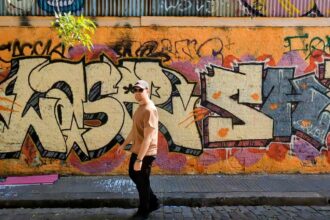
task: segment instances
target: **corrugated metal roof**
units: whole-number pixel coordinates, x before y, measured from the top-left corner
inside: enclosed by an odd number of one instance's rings
[[[156,0],[152,0],[152,8],[151,15],[160,16],[211,16],[212,14],[212,2],[214,1],[208,0],[203,0],[205,1],[197,0],[160,0],[162,1]]]
[[[253,16],[281,17],[289,17],[310,16],[323,16],[330,17],[330,0],[240,0],[243,10]]]
[[[42,16],[53,15],[55,11],[67,12],[71,11],[75,15],[83,14],[87,16],[215,16],[230,17],[253,16],[286,17],[313,16],[321,16],[330,17],[330,0],[26,0],[22,1],[14,0],[0,0],[0,15],[6,16],[11,15],[16,16],[23,15]]]
[[[231,17],[239,17],[249,13],[245,13],[244,8],[241,3],[240,0],[215,0],[213,1],[212,2],[212,16]]]

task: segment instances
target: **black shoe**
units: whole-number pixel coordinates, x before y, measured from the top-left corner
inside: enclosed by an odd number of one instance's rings
[[[139,211],[138,211],[129,219],[136,220],[143,220],[148,218],[149,214],[150,213],[146,213]]]

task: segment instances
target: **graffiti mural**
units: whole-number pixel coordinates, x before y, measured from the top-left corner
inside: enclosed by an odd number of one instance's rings
[[[247,14],[251,16],[265,16],[270,17],[274,16],[281,17],[286,17],[309,16],[327,16],[329,13],[329,6],[328,2],[321,0],[240,0],[243,7]]]
[[[144,16],[202,16],[207,17],[211,16],[218,17],[247,17],[251,16],[278,17],[300,17],[304,16],[315,17],[330,17],[330,2],[326,0],[162,0],[158,1],[144,0],[128,0],[124,1],[110,0],[18,0],[4,0],[0,2],[0,14],[5,16],[9,15],[18,16],[30,15],[35,16],[45,16],[54,15],[54,11],[69,12],[75,15],[96,16],[117,16],[124,17],[131,16],[135,17]]]
[[[302,137],[309,137],[310,143],[318,143],[316,147],[324,146],[330,123],[330,115],[325,109],[330,102],[326,95],[330,90],[319,82],[312,73],[295,79],[293,68],[268,68],[265,72],[263,63],[239,63],[235,71],[215,66],[210,67],[207,73],[201,73],[201,107],[195,107],[199,96],[192,96],[195,83],[189,83],[180,73],[162,67],[159,61],[137,60],[122,60],[120,66],[116,66],[109,60],[103,57],[101,62],[86,64],[82,61],[76,63],[64,62],[52,62],[46,58],[33,58],[13,59],[11,69],[6,80],[1,84],[2,92],[1,97],[8,102],[4,107],[7,112],[0,114],[3,132],[3,145],[0,149],[2,158],[18,157],[26,133],[30,134],[43,156],[61,159],[65,159],[68,152],[73,148],[82,160],[97,157],[124,139],[119,133],[126,135],[130,127],[130,120],[124,121],[125,115],[131,115],[135,108],[131,93],[132,84],[139,78],[150,79],[152,99],[159,108],[161,119],[161,132],[170,144],[170,150],[196,155],[200,154],[203,145],[197,143],[202,142],[204,147],[242,147],[265,146],[275,137],[290,137],[293,129],[303,133]],[[191,112],[198,111],[203,113],[203,106],[205,114],[203,120],[203,136],[200,140],[196,126],[188,126],[178,134],[173,126],[178,118],[183,118]],[[108,136],[94,140],[98,133],[104,133],[108,131]],[[21,128],[23,132],[17,134],[14,128]],[[261,106],[261,111],[250,105]],[[292,102],[297,102],[293,112]],[[263,81],[263,72],[267,73]]]
[[[177,14],[185,12],[193,11],[194,14],[200,14],[202,10],[203,13],[211,15],[212,11],[212,2],[216,2],[213,0],[208,0],[204,1],[198,0],[163,0],[161,3],[161,8],[167,13],[171,12],[172,13]]]
[[[263,64],[239,64],[237,71],[231,71],[227,69],[214,67],[208,71],[207,75],[202,75],[201,81],[202,89],[202,105],[218,115],[218,117],[214,116],[210,117],[203,121],[203,129],[205,138],[204,143],[207,146],[220,146],[227,147],[240,146],[244,147],[251,146],[264,146],[267,144],[263,140],[272,139],[273,121],[263,114],[244,104],[262,104],[262,80]],[[252,140],[246,142],[240,140]],[[258,123],[256,123],[255,119],[258,119]],[[253,140],[258,140],[255,143]],[[236,96],[236,98],[231,97]]]
[[[316,36],[310,39],[309,35],[306,33],[302,33],[301,35],[291,36],[287,36],[285,39],[285,46],[288,50],[286,51],[301,51],[305,52],[306,56],[305,59],[314,59],[316,53],[322,52],[327,54],[330,53],[330,36],[328,36],[328,35],[323,38],[319,36]],[[306,72],[310,71],[309,68]]]
[[[114,50],[116,54],[116,58],[135,57],[142,57],[161,58],[164,62],[178,60],[195,60],[193,59],[209,56],[220,58],[222,61],[223,57],[222,51],[223,49],[223,41],[218,37],[213,37],[215,38],[210,38],[204,41],[200,42],[195,39],[182,39],[175,41],[170,40],[165,38],[158,41],[149,41],[145,42],[133,41],[130,39],[125,39],[114,43],[109,46],[108,45],[108,49]],[[78,47],[71,50],[73,54],[78,50]],[[102,45],[100,49],[106,49]],[[210,45],[212,45],[212,49],[210,49]]]
[[[258,28],[254,29],[236,28],[205,28],[201,30],[194,28],[122,28],[100,27],[93,50],[89,51],[80,46],[69,48],[63,47],[47,28],[33,28],[35,35],[30,38],[24,38],[24,31],[13,28],[1,28],[6,32],[13,32],[0,40],[0,168],[2,175],[47,172],[56,172],[66,174],[121,174],[125,172],[130,154],[117,153],[116,149],[124,140],[132,125],[132,115],[137,106],[132,94],[133,83],[139,79],[146,79],[151,86],[151,99],[155,102],[160,116],[159,131],[159,149],[155,167],[157,173],[188,173],[291,172],[304,172],[313,173],[330,171],[330,155],[328,151],[330,122],[329,103],[330,67],[327,28],[282,28],[280,32],[275,28]],[[103,36],[111,32],[111,36],[105,42]],[[167,32],[174,32],[173,36],[164,37]],[[201,31],[205,34],[195,36],[195,31]]]
[[[192,111],[197,98],[191,96],[195,84],[190,84],[178,73],[161,67],[157,61],[123,61],[121,66],[116,66],[110,61],[106,59],[102,62],[93,63],[86,65],[82,62],[75,63],[53,62],[45,58],[13,59],[12,68],[7,78],[3,83],[1,97],[9,102],[10,106],[6,106],[7,114],[0,115],[3,132],[1,137],[3,141],[0,150],[1,158],[18,157],[23,142],[27,132],[31,136],[43,156],[52,158],[65,159],[67,155],[73,148],[82,160],[98,157],[123,140],[122,135],[127,136],[131,123],[132,112],[136,108],[131,91],[127,88],[131,87],[140,78],[149,79],[151,87],[151,95],[156,105],[161,106],[159,114],[161,118],[167,118],[166,122],[162,120],[160,130],[167,139],[172,142],[171,149],[182,151],[181,147],[193,154],[199,154],[202,148],[199,139],[197,128],[193,126],[182,130],[180,134],[175,132],[175,121]],[[16,128],[20,128],[22,132],[17,135]],[[192,145],[194,150],[190,149]]]
[[[0,45],[0,52],[3,54],[8,52],[10,57],[33,56],[38,55],[43,56],[47,55],[51,56],[54,54],[56,54],[63,58],[66,56],[64,54],[65,50],[65,46],[60,43],[55,44],[50,40],[44,42],[42,41],[37,41],[32,43],[28,42],[20,42],[20,41],[16,39],[15,41],[11,41]],[[9,62],[11,61],[7,61],[2,59],[2,61]]]
[[[81,10],[84,5],[84,0],[49,0],[51,1],[38,0],[38,6],[43,10],[49,13],[54,13],[54,11],[59,12],[76,12]]]

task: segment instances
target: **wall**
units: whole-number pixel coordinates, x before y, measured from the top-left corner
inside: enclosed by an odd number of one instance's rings
[[[326,0],[53,0],[49,1],[43,0],[2,0],[0,3],[0,15],[25,15],[42,16],[53,15],[55,11],[70,12],[76,15],[82,14],[88,16],[214,16],[229,17],[252,16],[282,17],[321,16],[330,17],[330,2]]]
[[[1,27],[0,50],[0,175],[21,175],[43,173],[99,175],[126,174],[129,153],[116,153],[117,146],[126,136],[132,124],[132,113],[136,107],[131,91],[132,85],[139,78],[147,79],[151,86],[151,97],[157,106],[160,115],[159,152],[155,165],[154,174],[168,174],[252,173],[256,172],[275,173],[321,173],[330,171],[329,133],[330,119],[329,109],[330,47],[329,27],[233,27],[168,27],[164,26],[134,27],[98,27],[94,40],[94,49],[90,53],[80,46],[68,49],[61,45],[54,31],[48,27],[19,27]]]

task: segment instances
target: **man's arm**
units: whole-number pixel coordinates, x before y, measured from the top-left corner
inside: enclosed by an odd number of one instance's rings
[[[119,147],[117,150],[117,152],[119,152],[125,149],[124,148],[124,147],[132,142],[133,138],[133,130],[132,128],[125,140]]]
[[[143,160],[143,159],[145,155],[148,150],[149,147],[152,140],[152,135],[154,131],[155,133],[155,128],[151,127],[148,127],[144,128],[144,138],[141,144],[141,147],[137,157],[139,160]]]
[[[148,128],[144,128],[144,138],[142,142],[141,147],[134,165],[134,170],[136,171],[140,171],[142,166],[142,161],[145,155],[148,150],[149,147],[152,140],[152,135],[154,131],[155,133],[155,128],[151,127],[146,127]]]
[[[133,133],[132,128],[125,140],[121,146],[125,147],[126,145],[130,144],[133,139]]]

